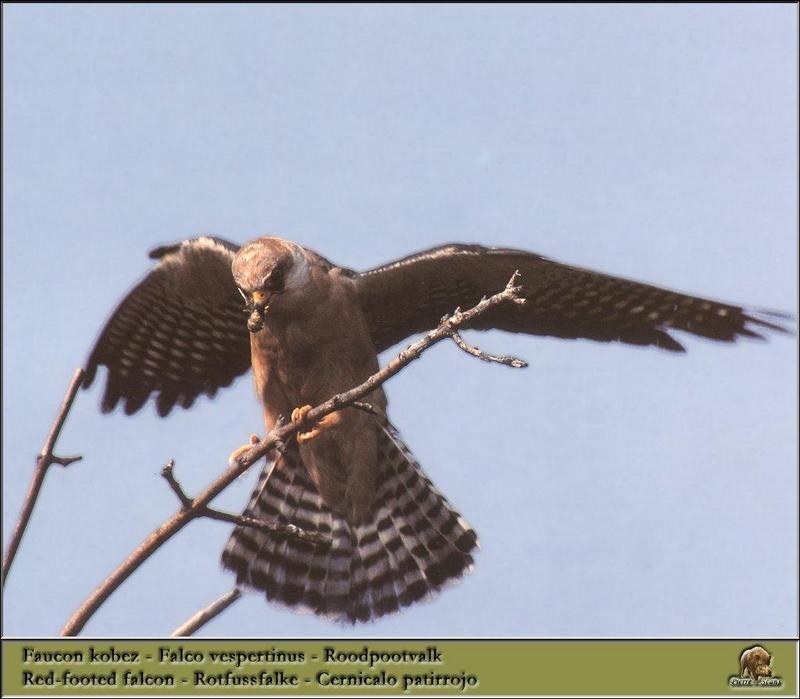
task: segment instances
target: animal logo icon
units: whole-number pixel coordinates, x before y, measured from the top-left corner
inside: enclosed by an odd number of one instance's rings
[[[761,677],[772,677],[772,670],[770,666],[772,658],[771,654],[760,646],[754,646],[743,651],[740,658],[741,678],[751,678],[754,682],[758,682]]]
[[[783,681],[781,677],[775,675],[772,668],[773,655],[766,649],[758,644],[743,650],[740,655],[740,674],[729,676],[729,683],[730,687],[779,688],[783,687]]]

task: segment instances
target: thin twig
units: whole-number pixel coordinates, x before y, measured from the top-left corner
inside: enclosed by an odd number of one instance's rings
[[[37,500],[47,472],[50,466],[55,463],[65,467],[81,459],[81,456],[75,456],[63,457],[54,455],[53,451],[65,421],[84,378],[84,370],[80,368],[75,371],[66,393],[41,452],[37,457],[33,475],[21,512],[5,554],[2,565],[2,584],[4,585]]]
[[[207,506],[195,512],[195,516],[233,523],[242,526],[252,527],[270,532],[274,534],[293,537],[319,544],[330,544],[330,540],[320,535],[308,532],[292,524],[285,525],[266,521],[244,515],[235,514],[219,510]],[[184,510],[193,509],[193,499],[188,496],[174,474],[174,460],[170,459],[163,468],[161,474],[175,494]]]
[[[265,521],[244,515],[240,515],[206,507],[200,514],[200,516],[263,530],[281,536],[297,538],[316,544],[331,544],[331,539],[305,530],[292,524],[283,525],[278,523]]]
[[[203,626],[220,614],[240,598],[242,594],[240,588],[235,588],[194,614],[185,622],[172,632],[171,637],[184,637],[192,635]]]
[[[382,416],[382,413],[371,404],[366,402],[358,401],[353,401],[350,405],[350,407],[356,408],[365,412],[378,416]]]
[[[473,309],[452,315],[418,341],[410,345],[385,366],[357,387],[336,395],[309,411],[303,423],[291,422],[276,425],[265,438],[239,455],[220,476],[216,479],[186,507],[176,512],[142,542],[98,587],[71,616],[60,632],[62,636],[73,636],[78,634],[92,616],[112,593],[145,561],[161,546],[193,519],[202,515],[209,502],[245,472],[257,461],[297,432],[305,424],[313,424],[329,414],[348,406],[366,396],[395,375],[433,345],[450,337],[454,329],[473,320],[493,307],[505,303],[525,303],[519,295],[519,273],[515,272],[504,289],[491,297],[482,299]]]
[[[174,460],[170,459],[162,469],[161,474],[165,479],[177,497],[181,504],[182,508],[186,509],[191,506],[192,500],[185,492],[174,476],[173,472],[174,466]]]
[[[474,346],[467,343],[455,329],[450,336],[454,343],[465,352],[482,360],[501,364],[515,368],[524,368],[528,366],[527,362],[521,359],[511,356],[504,355],[498,356],[490,354]]]

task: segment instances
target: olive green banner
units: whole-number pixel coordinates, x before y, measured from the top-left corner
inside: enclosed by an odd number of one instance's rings
[[[421,696],[482,695],[649,695],[717,695],[742,694],[797,695],[797,642],[784,640],[666,641],[408,640],[313,640],[154,640],[5,640],[2,644],[2,696],[123,695],[129,696],[254,695],[280,694]]]

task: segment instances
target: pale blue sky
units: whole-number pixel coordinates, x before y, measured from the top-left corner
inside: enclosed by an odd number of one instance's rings
[[[524,247],[560,260],[729,301],[797,313],[797,8],[791,5],[569,6],[5,6],[3,10],[4,131],[3,292],[3,540],[17,515],[32,465],[68,382],[113,306],[150,266],[145,252],[156,244],[209,232],[240,242],[265,234],[287,237],[357,270],[450,240]],[[794,636],[797,632],[797,340],[791,336],[727,347],[685,337],[689,354],[493,333],[471,337],[487,349],[525,356],[531,368],[517,372],[469,359],[452,346],[438,346],[387,385],[392,418],[434,482],[478,531],[482,545],[474,573],[433,601],[367,627],[345,628],[280,609],[252,593],[202,632],[220,636]],[[150,404],[137,417],[99,414],[100,385],[79,396],[58,451],[84,454],[84,462],[52,472],[4,592],[4,633],[16,635],[55,635],[68,616],[111,569],[176,508],[175,498],[157,474],[169,457],[190,494],[211,480],[261,419],[249,375],[212,400],[161,421]],[[125,584],[87,626],[87,634],[162,636],[232,585],[217,563],[230,527],[205,520],[186,528]],[[218,506],[241,511],[256,475],[250,474],[219,497]]]

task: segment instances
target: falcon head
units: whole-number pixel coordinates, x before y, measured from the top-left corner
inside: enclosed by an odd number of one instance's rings
[[[250,312],[248,320],[248,328],[251,333],[259,332],[263,327],[265,316],[275,304],[280,307],[302,290],[309,278],[309,264],[302,248],[294,243],[273,237],[263,237],[245,244],[236,254],[232,263],[232,271],[235,282],[246,303],[246,310]]]

